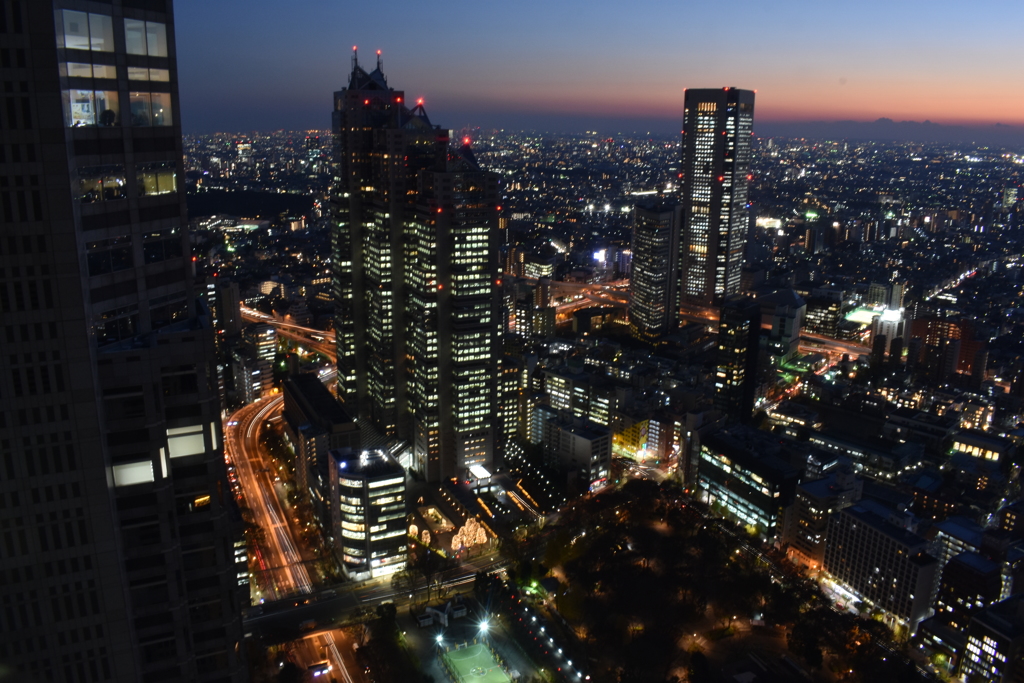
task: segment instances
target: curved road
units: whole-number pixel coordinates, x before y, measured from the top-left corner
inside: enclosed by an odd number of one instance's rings
[[[293,540],[286,516],[274,491],[274,487],[258,443],[259,431],[265,420],[283,409],[283,396],[278,396],[243,407],[230,416],[224,428],[225,440],[228,456],[235,465],[241,487],[258,523],[266,532],[264,561],[272,568],[281,568],[284,572],[275,572],[272,577],[274,584],[267,587],[271,597],[275,599],[294,592],[308,593],[312,591],[312,584]]]

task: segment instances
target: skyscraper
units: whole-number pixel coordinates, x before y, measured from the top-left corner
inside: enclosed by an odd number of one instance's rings
[[[467,143],[450,154],[446,166],[419,174],[419,201],[407,224],[405,242],[413,247],[406,278],[407,335],[411,361],[409,407],[414,423],[414,465],[432,481],[461,475],[471,465],[490,465],[498,436],[497,408],[500,286],[497,280],[499,232],[496,228],[498,192],[498,175],[480,169]]]
[[[739,291],[748,226],[748,193],[754,96],[752,91],[726,87],[721,89],[689,89],[685,91],[682,155],[682,184],[683,224],[680,242],[680,259],[681,295],[682,301],[702,305],[719,304],[725,296]]]
[[[0,333],[3,339],[0,379],[0,634],[0,664],[19,670],[18,680],[87,681],[236,681],[245,679],[240,609],[248,594],[245,545],[235,546],[231,493],[225,482],[212,330],[207,313],[193,295],[184,201],[173,17],[170,0],[38,1],[13,0],[0,6],[0,68],[8,88],[0,126],[0,207]]]
[[[388,87],[378,59],[377,69],[367,74],[354,57],[349,87],[335,94],[336,167],[334,260],[340,394],[381,432],[413,444],[414,466],[431,481],[457,476],[473,465],[490,464],[497,435],[497,395],[499,312],[498,250],[500,235],[497,225],[498,177],[481,169],[466,140],[459,149],[450,149],[448,132],[431,124],[421,102],[407,108],[403,92]]]
[[[332,258],[339,396],[348,405],[358,404],[358,413],[387,435],[409,434],[408,426],[399,426],[399,417],[407,412],[406,398],[405,337],[400,332],[404,324],[403,293],[406,250],[402,244],[406,216],[415,202],[417,172],[445,163],[449,132],[432,126],[421,104],[408,109],[403,92],[389,88],[378,57],[377,69],[368,73],[359,64],[354,51],[349,86],[334,94],[333,128],[334,148]]]
[[[682,206],[655,203],[635,206],[632,244],[632,271],[630,279],[630,301],[629,314],[631,335],[643,341],[652,342],[675,327],[677,316],[676,308],[678,280],[677,264]]]
[[[738,295],[727,297],[721,309],[718,334],[717,363],[715,381],[715,406],[731,417],[743,421],[750,420],[753,410],[757,378],[757,362],[760,346],[761,313],[760,306],[750,297]]]

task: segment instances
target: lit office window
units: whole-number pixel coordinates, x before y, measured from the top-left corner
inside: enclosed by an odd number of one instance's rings
[[[176,191],[176,171],[174,162],[157,162],[159,163],[139,164],[136,168],[137,172],[138,194],[143,196],[172,193]]]
[[[107,127],[120,124],[118,92],[114,91],[75,90],[64,90],[62,95],[64,103],[65,117],[65,124],[70,127],[95,126],[97,125]]]
[[[114,52],[112,18],[106,15],[68,10],[57,11],[57,34],[58,47],[71,49],[106,52]]]
[[[97,78],[116,79],[116,67],[109,65],[93,64],[77,62],[68,62],[59,64],[60,76],[64,77],[83,78]]]
[[[170,81],[168,69],[147,68],[137,67],[128,67],[128,79],[138,81],[153,81],[166,82]]]
[[[128,54],[145,55],[156,57],[167,57],[166,25],[162,23],[150,22],[125,18],[125,27],[126,49]]]
[[[169,93],[155,93],[133,92],[129,95],[131,119],[131,126],[172,126],[171,97]]]
[[[124,167],[120,165],[106,165],[108,166],[82,167],[78,170],[78,179],[77,198],[84,203],[122,199],[126,197],[125,189],[126,185]]]

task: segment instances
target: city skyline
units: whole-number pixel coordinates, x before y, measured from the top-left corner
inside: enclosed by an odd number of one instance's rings
[[[1022,100],[1010,86],[1021,79],[1012,70],[1010,23],[990,20],[1003,4],[992,1],[970,11],[947,2],[939,6],[911,3],[898,7],[814,8],[795,1],[769,11],[750,3],[733,11],[746,18],[729,27],[728,46],[713,45],[715,33],[685,29],[714,20],[710,10],[643,4],[624,14],[604,5],[524,6],[513,15],[456,3],[427,17],[400,2],[382,10],[332,8],[312,2],[286,12],[260,1],[243,9],[235,2],[218,3],[215,8],[186,0],[177,6],[183,20],[178,42],[203,48],[182,51],[183,122],[186,132],[324,127],[322,84],[342,84],[353,44],[368,58],[381,48],[387,71],[401,82],[417,83],[431,113],[455,126],[581,129],[598,125],[668,132],[678,128],[684,88],[733,86],[759,90],[759,125],[767,132],[793,121],[874,121],[881,118],[973,127],[1024,125]],[[457,34],[460,40],[433,41],[430,36]]]

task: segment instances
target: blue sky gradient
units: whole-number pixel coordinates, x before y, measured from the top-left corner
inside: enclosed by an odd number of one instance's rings
[[[1019,29],[1024,19],[1024,3],[1003,1],[837,0],[740,0],[736,2],[525,0],[507,3],[457,1],[429,3],[400,0],[355,3],[348,0],[176,0],[176,25],[183,126],[186,132],[328,128],[332,92],[345,85],[352,45],[359,45],[361,64],[373,64],[375,49],[382,49],[388,82],[411,97],[424,97],[431,119],[446,126],[521,127],[581,130],[603,127],[670,132],[679,127],[684,87],[734,86],[758,90],[756,121],[763,124],[842,120],[871,121],[881,117],[959,125],[1024,124],[1024,71],[1021,67]]]

